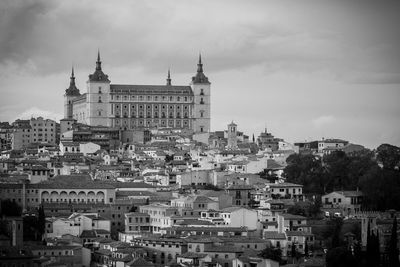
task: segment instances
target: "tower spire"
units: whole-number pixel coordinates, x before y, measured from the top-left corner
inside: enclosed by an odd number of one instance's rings
[[[101,63],[100,56],[100,52],[98,49],[98,53],[96,65],[96,70],[101,70]]]
[[[75,85],[75,81],[74,70],[74,66],[72,66],[72,68],[70,80],[70,85]]]
[[[199,73],[203,73],[203,66],[201,58],[201,53],[199,53],[199,61],[197,65],[198,67],[197,72]]]
[[[171,78],[170,73],[170,69],[168,69],[167,80],[166,78],[167,84],[167,85],[171,85]]]

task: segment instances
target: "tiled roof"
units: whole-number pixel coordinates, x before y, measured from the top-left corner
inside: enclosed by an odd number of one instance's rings
[[[313,234],[308,232],[302,231],[286,231],[286,235],[289,236],[313,236]]]
[[[111,93],[118,93],[141,94],[155,94],[159,95],[167,94],[169,95],[174,94],[181,95],[179,94],[189,95],[193,95],[193,92],[190,86],[179,86],[171,85],[173,86],[161,85],[126,85],[116,84],[112,84],[111,83],[110,88]]]
[[[35,184],[28,184],[29,188],[46,189],[78,189],[82,188],[91,189],[111,189],[116,188],[112,185],[101,182],[95,182],[91,180],[90,176],[84,175],[60,175],[53,178],[55,179],[42,182]]]
[[[263,234],[266,240],[267,239],[286,239],[286,237],[285,233],[280,233],[276,231],[265,231]]]
[[[178,257],[183,258],[191,258],[189,259],[203,258],[207,256],[207,254],[203,253],[187,252],[183,254],[178,256]]]
[[[289,187],[303,187],[303,185],[299,184],[289,183],[286,182],[282,183],[278,183],[268,184],[270,187],[271,188]]]
[[[209,248],[205,248],[205,252],[228,252],[232,253],[241,252],[244,250],[241,248],[240,248],[230,245],[226,245],[222,246],[213,246]]]
[[[286,213],[283,213],[279,215],[281,216],[285,219],[290,220],[306,220],[306,217],[298,215]]]

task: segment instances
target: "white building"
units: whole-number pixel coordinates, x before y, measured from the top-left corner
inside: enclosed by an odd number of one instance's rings
[[[242,207],[238,207],[234,206],[236,207],[229,207],[222,210],[221,211],[220,215],[224,220],[226,225],[230,227],[247,227],[249,230],[253,230],[257,229],[257,222],[258,220],[257,211],[249,209]]]
[[[74,119],[78,122],[93,126],[99,125],[119,128],[125,130],[139,128],[159,127],[182,128],[190,129],[196,132],[210,132],[210,83],[203,71],[203,65],[200,56],[197,66],[197,71],[189,86],[180,86],[172,85],[169,71],[166,85],[134,85],[112,84],[108,76],[103,72],[99,53],[97,58],[96,67],[94,73],[89,75],[86,93],[82,94],[75,84],[75,77],[72,69],[69,88],[65,89],[64,102],[64,119]]]
[[[110,220],[102,218],[96,213],[74,213],[67,218],[59,218],[53,221],[53,233],[49,233],[47,237],[60,237],[63,235],[68,234],[79,237],[83,231],[90,230],[104,230],[110,232],[111,228]]]

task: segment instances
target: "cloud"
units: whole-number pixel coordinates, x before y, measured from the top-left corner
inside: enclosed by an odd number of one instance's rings
[[[321,116],[312,120],[312,123],[315,128],[319,129],[324,127],[335,122],[336,120],[337,119],[333,116],[331,115],[327,115],[325,116]]]
[[[285,1],[258,1],[251,3],[236,1],[205,2],[196,0],[152,3],[148,1],[118,1],[118,4],[100,1],[8,1],[0,1],[0,65],[18,65],[30,72],[43,75],[63,71],[73,63],[85,67],[93,67],[97,48],[101,49],[105,65],[133,68],[138,66],[151,73],[164,71],[168,65],[173,65],[175,73],[195,68],[194,64],[199,50],[203,52],[207,70],[213,72],[261,65],[265,66],[265,76],[274,71],[301,72],[328,71],[341,80],[363,80],[367,82],[400,80],[400,62],[397,50],[400,41],[398,37],[398,5],[388,1],[388,7],[377,6],[367,1],[357,8],[340,1],[332,2],[308,0],[297,4]],[[370,23],[372,17],[377,23]]]
[[[46,119],[51,119],[57,121],[58,121],[63,118],[63,115],[58,113],[52,112],[54,111],[45,110],[35,107],[31,107],[23,112],[17,116],[16,117],[14,120],[19,119],[28,119],[33,118],[42,117]]]

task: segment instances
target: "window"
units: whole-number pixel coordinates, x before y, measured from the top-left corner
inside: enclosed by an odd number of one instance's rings
[[[98,93],[101,94],[102,93],[101,88],[101,86],[99,86],[98,89]]]
[[[102,102],[101,97],[102,96],[99,96],[98,101],[100,104]]]
[[[204,89],[201,89],[200,95],[204,95]]]

